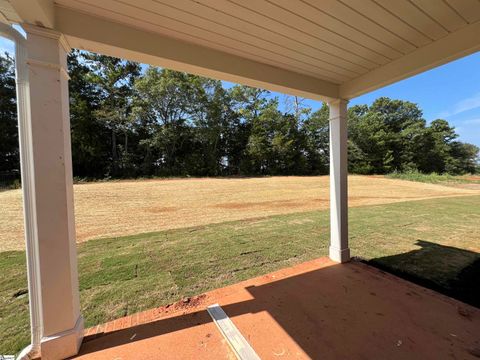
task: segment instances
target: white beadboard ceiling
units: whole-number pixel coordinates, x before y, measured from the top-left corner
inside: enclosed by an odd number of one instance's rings
[[[256,0],[55,0],[58,5],[107,18],[135,27],[188,41],[262,62],[340,84],[387,63],[447,35],[480,19],[480,1],[474,0]]]
[[[103,19],[147,32],[157,34],[275,67],[340,86],[364,78],[370,73],[379,72],[381,80],[386,76],[380,73],[383,68],[404,58],[418,51],[480,21],[480,0],[54,0],[55,7]],[[7,0],[14,6],[24,0]],[[353,85],[351,93],[360,92]],[[4,6],[12,18],[12,10]],[[36,2],[49,0],[30,0]],[[448,54],[441,54],[446,59]],[[412,69],[408,75],[415,73]],[[403,77],[399,72],[397,78]]]

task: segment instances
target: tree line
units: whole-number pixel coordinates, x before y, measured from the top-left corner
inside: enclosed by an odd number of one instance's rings
[[[68,58],[70,81],[70,105],[73,171],[76,177],[93,179],[162,176],[205,176],[318,175],[327,174],[329,166],[329,135],[328,106],[324,104],[316,111],[305,105],[305,100],[295,97],[287,97],[281,100],[267,91],[238,85],[227,88],[221,81],[155,67],[143,67],[136,63],[87,52],[73,51]],[[427,124],[418,105],[410,102],[381,97],[370,106],[362,105],[351,106],[348,111],[349,157],[349,172],[361,174],[381,174],[414,170],[426,173],[434,172],[455,174],[474,173],[478,168],[479,147],[456,140],[459,136],[446,120],[438,119]],[[0,57],[0,172],[18,172],[19,165],[13,60],[6,54]]]

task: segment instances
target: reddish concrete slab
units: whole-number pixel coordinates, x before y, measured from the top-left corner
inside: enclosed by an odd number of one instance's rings
[[[88,331],[77,359],[235,359],[233,354],[205,310],[208,305],[218,302],[262,359],[478,359],[480,355],[480,310],[403,280],[361,263],[336,264],[326,258],[322,258],[220,289],[165,307],[149,310]]]

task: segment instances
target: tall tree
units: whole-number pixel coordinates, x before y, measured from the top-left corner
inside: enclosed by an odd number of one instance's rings
[[[230,128],[229,123],[235,120],[236,115],[232,108],[232,100],[228,91],[223,88],[220,81],[195,76],[192,80],[194,95],[192,110],[192,117],[195,128],[196,139],[200,147],[199,151],[203,154],[201,175],[216,176],[224,174],[230,166],[228,146],[230,141],[229,132]]]
[[[384,116],[377,111],[372,111],[364,106],[358,106],[350,109],[349,113],[348,128],[350,147],[349,161],[350,165],[350,171],[363,174],[378,173],[385,173],[394,170],[393,161],[392,137],[394,136],[386,125]]]
[[[460,141],[453,141],[450,145],[449,157],[446,164],[445,168],[445,172],[452,174],[456,174],[477,173],[480,169],[480,161],[479,154],[480,148],[472,144],[459,142]]]
[[[409,149],[411,132],[410,128],[421,128],[425,126],[425,121],[422,117],[422,112],[416,104],[407,101],[397,100],[393,100],[385,97],[381,97],[373,102],[369,110],[371,113],[375,113],[383,123],[385,127],[385,146],[388,148],[389,156],[388,166],[385,161],[385,171],[400,171],[405,170],[404,165],[412,162],[412,151]]]
[[[110,131],[104,121],[97,118],[96,113],[101,106],[99,91],[97,87],[90,79],[90,68],[83,63],[83,58],[78,50],[73,50],[68,57],[68,67],[70,78],[69,84],[70,98],[70,110],[73,171],[75,176],[89,178],[102,178],[108,175],[108,171],[111,160],[109,155],[110,148],[106,139],[110,139]]]
[[[303,134],[305,143],[304,146],[304,152],[306,159],[307,174],[313,174],[318,175],[327,174],[329,169],[329,109],[327,104],[323,103],[321,108],[307,117],[303,122],[301,130]]]
[[[0,172],[7,173],[16,176],[14,173],[19,173],[19,148],[16,109],[15,76],[14,61],[7,52],[2,56],[0,56]]]
[[[248,145],[258,141],[252,138],[252,133],[255,122],[257,122],[262,112],[266,110],[271,105],[267,96],[269,92],[265,90],[244,86],[238,85],[230,88],[230,94],[232,101],[233,109],[237,115],[237,125],[236,137],[232,137],[231,148],[236,149],[239,156],[239,171],[244,174],[257,174],[261,172],[258,162],[252,158],[254,145]]]
[[[99,107],[94,111],[97,119],[102,120],[110,131],[111,157],[112,159],[110,172],[111,176],[132,175],[131,167],[135,165],[129,162],[130,157],[128,143],[129,134],[132,130],[132,117],[131,117],[134,92],[133,86],[140,73],[140,65],[136,63],[108,56],[90,53],[82,52],[83,64],[89,68],[88,80],[95,85],[98,96]],[[118,141],[118,136],[123,136],[123,144]]]
[[[144,145],[148,147],[151,152],[155,154],[154,161],[158,170],[165,175],[175,175],[188,174],[185,162],[185,157],[188,153],[187,145],[192,141],[191,131],[190,127],[192,106],[194,99],[194,93],[191,81],[193,76],[188,74],[154,67],[149,67],[143,76],[136,81],[135,88],[141,101],[137,107],[137,115],[148,118],[154,128],[153,137],[144,141]]]

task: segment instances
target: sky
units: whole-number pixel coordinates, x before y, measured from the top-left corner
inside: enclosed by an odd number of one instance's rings
[[[480,52],[474,54],[444,65],[361,96],[351,100],[349,105],[366,104],[370,105],[375,99],[382,96],[409,101],[418,104],[423,111],[423,115],[427,122],[440,118],[448,120],[450,124],[455,127],[461,141],[468,142],[480,146]],[[0,38],[0,53],[5,51],[13,53],[14,48],[10,41]],[[321,102],[306,100],[304,104],[311,107],[315,110],[321,106]],[[273,92],[273,96],[279,96],[281,103],[284,96]],[[226,87],[232,85],[225,82]]]

